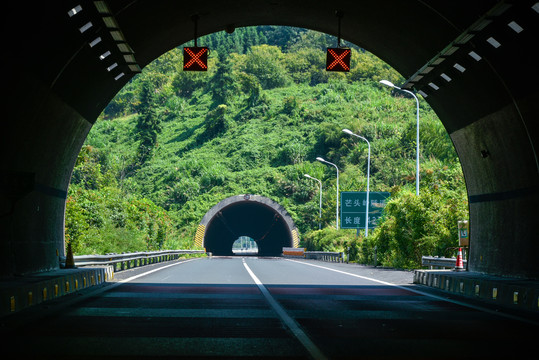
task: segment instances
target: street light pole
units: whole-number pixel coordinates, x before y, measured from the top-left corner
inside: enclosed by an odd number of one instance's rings
[[[371,148],[370,143],[365,137],[358,135],[354,133],[348,129],[343,129],[342,131],[347,134],[357,137],[367,142],[368,146],[368,153],[367,176],[367,184],[366,199],[367,205],[366,205],[365,228],[365,237],[369,236],[368,235],[369,214],[370,198],[369,199],[370,191],[370,166]]]
[[[319,230],[321,230],[321,226],[322,210],[322,181],[307,174],[304,174],[305,177],[315,180],[319,183],[319,189],[320,187],[319,194],[320,192],[319,210]]]
[[[419,102],[417,96],[411,91],[398,87],[391,82],[387,80],[381,80],[380,83],[404,92],[409,94],[413,96],[416,102],[416,119],[417,117],[416,124],[416,195],[419,196],[419,168],[420,170],[419,159],[420,152],[419,143]]]
[[[317,157],[316,160],[333,166],[336,168],[337,172],[337,189],[336,208],[336,229],[339,230],[339,220],[338,222],[339,214],[339,170],[337,166],[337,165],[334,164],[328,161],[327,161],[320,157]]]

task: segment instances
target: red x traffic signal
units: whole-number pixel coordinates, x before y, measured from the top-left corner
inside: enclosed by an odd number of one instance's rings
[[[348,48],[328,48],[327,52],[326,71],[333,71],[348,72],[350,69],[351,50]]]
[[[185,71],[207,71],[208,67],[207,68],[208,48],[206,47],[184,47],[183,52],[183,60],[184,58],[183,69]]]

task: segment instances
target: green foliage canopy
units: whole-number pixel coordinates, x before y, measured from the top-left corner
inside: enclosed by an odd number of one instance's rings
[[[381,78],[400,83],[400,75],[373,55],[352,45],[352,69],[347,75],[324,72],[325,46],[334,46],[334,37],[306,30],[282,27],[238,28],[234,34],[217,33],[201,38],[199,42],[211,47],[208,73],[181,72],[182,56],[180,49],[173,49],[149,65],[126,85],[111,102],[90,133],[75,165],[66,208],[66,239],[73,244],[76,253],[95,253],[182,247],[191,247],[198,222],[212,206],[229,196],[245,193],[259,194],[273,199],[285,207],[299,228],[304,246],[312,250],[350,251],[355,262],[372,263],[375,248],[382,265],[401,267],[418,267],[421,255],[444,255],[446,248],[455,245],[457,220],[467,218],[466,193],[461,169],[450,139],[439,120],[424,100],[420,98],[421,197],[413,195],[415,177],[415,101],[393,94],[378,83]],[[371,191],[391,191],[392,197],[380,226],[365,239],[355,231],[335,230],[336,179],[334,170],[314,160],[319,155],[340,166],[340,191],[365,191],[367,148],[365,143],[341,133],[346,127],[371,141]],[[318,231],[318,184],[304,177],[305,172],[323,181],[322,231]]]

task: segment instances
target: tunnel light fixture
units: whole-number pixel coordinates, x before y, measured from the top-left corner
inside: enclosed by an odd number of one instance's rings
[[[80,33],[84,33],[85,32],[93,26],[92,22],[90,22],[92,21],[88,22],[80,28],[79,29]]]
[[[102,18],[107,28],[112,29],[118,29],[119,27],[118,23],[117,23],[115,18],[111,16],[106,16]]]
[[[456,63],[452,66],[456,69],[462,73],[467,70],[466,69],[466,68],[459,64],[460,63]]]
[[[112,54],[111,53],[110,51],[106,51],[106,52],[100,55],[99,58],[101,60],[103,60]]]
[[[439,88],[437,85],[432,82],[431,81],[428,85],[435,90],[438,90]]]
[[[116,81],[123,77],[125,75],[122,71],[121,73],[117,75],[114,79]]]
[[[117,46],[120,51],[120,52],[125,53],[133,53],[133,51],[130,46],[126,43],[124,42],[120,42],[122,43],[118,43]]]
[[[121,31],[117,30],[111,30],[110,33],[112,37],[115,41],[122,42],[126,43],[126,40]]]
[[[440,57],[436,59],[432,62],[432,65],[436,65],[434,66],[441,64],[444,60],[445,62],[445,58],[444,57]]]
[[[136,63],[136,62],[135,58],[133,54],[124,54],[123,56],[126,63]]]
[[[94,4],[96,8],[100,14],[110,14],[111,12],[106,2],[107,1],[94,1]]]
[[[96,38],[92,41],[89,43],[89,46],[93,48],[95,46],[101,42],[102,41],[101,37],[98,37]]]
[[[82,9],[81,5],[78,5],[76,6],[70,10],[68,12],[69,17],[72,17],[76,15],[82,11]]]
[[[404,88],[410,89],[414,87],[421,87],[420,79],[416,79],[418,74],[424,74],[426,69],[429,67],[438,65],[441,59],[446,59],[450,57],[465,45],[469,43],[472,39],[476,39],[476,35],[480,32],[482,32],[500,16],[514,5],[501,1],[499,3],[473,23],[451,42],[440,52],[439,52],[430,60],[407,79],[402,86]],[[469,52],[468,54],[473,57],[477,62],[482,58],[474,52]],[[489,41],[493,47],[499,47],[500,43],[493,38]],[[460,72],[464,72],[465,68],[460,65],[454,65]],[[520,31],[516,24],[511,24],[509,26],[515,31]],[[539,12],[539,2],[537,2],[533,7],[535,11]],[[426,83],[425,79],[422,80]]]
[[[483,58],[475,52],[474,51],[470,51],[469,53],[469,57],[470,55],[474,60],[479,61]]]
[[[137,64],[129,64],[128,67],[130,70],[131,71],[135,73],[140,73],[141,71],[141,69],[139,65]]]
[[[449,56],[455,53],[459,48],[458,46],[452,46],[444,52],[444,56]]]
[[[113,63],[113,64],[108,67],[107,66],[107,71],[109,71],[109,72],[118,66],[118,65],[117,63]]]
[[[514,21],[510,21],[512,22],[508,23],[508,26],[517,33],[519,33],[523,31],[523,29],[519,24]]]
[[[474,33],[467,33],[462,36],[456,41],[457,44],[462,45],[466,43],[472,39],[475,35]]]
[[[410,81],[414,83],[417,82],[424,77],[423,75],[419,74],[417,75]]]
[[[500,43],[495,39],[493,37],[489,37],[487,40],[487,42],[495,48],[499,48],[501,45],[501,43]]]
[[[418,93],[419,94],[424,98],[428,97],[428,95],[424,92],[421,90],[419,90]]]
[[[450,78],[447,74],[443,73],[440,76],[445,80],[448,82],[450,82],[452,80],[451,77]]]

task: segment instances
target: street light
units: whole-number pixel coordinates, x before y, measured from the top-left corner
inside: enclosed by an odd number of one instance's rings
[[[320,192],[319,211],[319,230],[321,230],[321,226],[322,210],[322,184],[321,180],[318,179],[311,176],[307,174],[304,174],[305,177],[312,179],[318,182],[319,184]]]
[[[369,236],[368,235],[368,225],[369,215],[370,197],[369,199],[370,191],[370,162],[371,150],[370,143],[366,138],[361,136],[354,133],[348,129],[343,129],[342,131],[347,134],[357,137],[367,142],[368,146],[368,153],[367,176],[367,183],[366,200],[367,206],[366,204],[365,226],[365,237]]]
[[[380,83],[412,95],[416,101],[416,115],[417,119],[416,130],[416,195],[419,196],[419,167],[420,169],[419,160],[419,152],[420,154],[419,145],[419,102],[417,96],[412,92],[408,90],[398,87],[391,82],[387,80],[381,80]]]
[[[339,214],[339,171],[338,167],[334,164],[328,161],[327,161],[320,157],[317,157],[316,160],[333,166],[336,168],[337,172],[337,189],[336,208],[336,229],[339,230],[339,220],[338,222]]]

